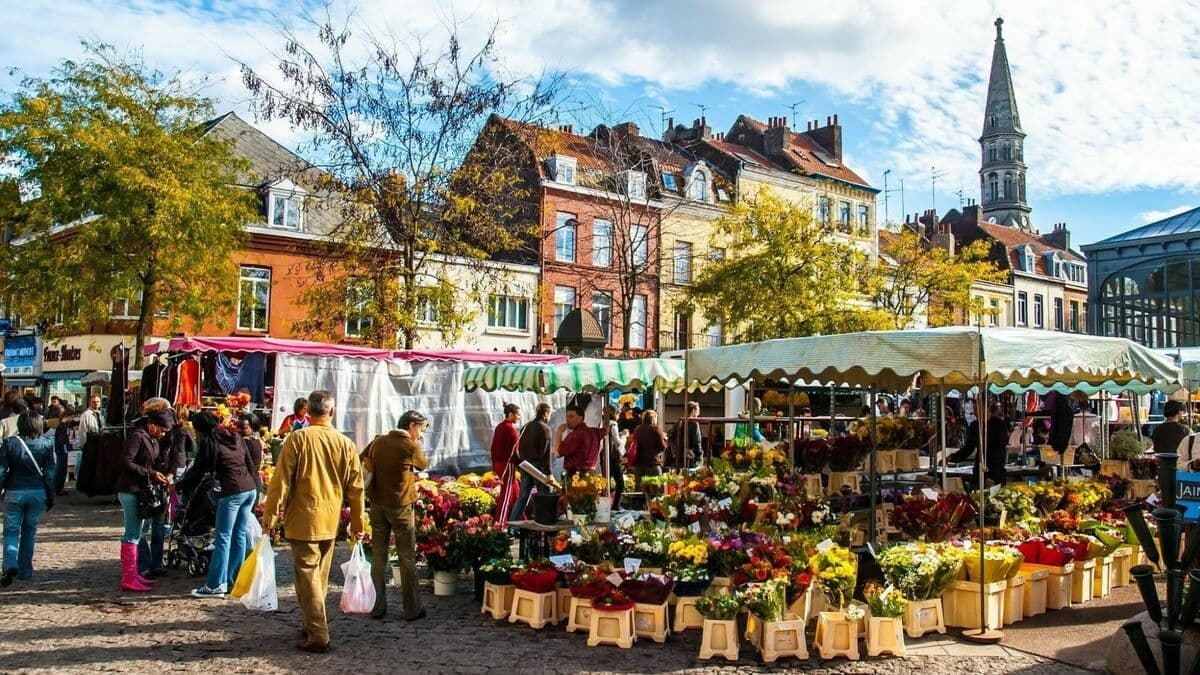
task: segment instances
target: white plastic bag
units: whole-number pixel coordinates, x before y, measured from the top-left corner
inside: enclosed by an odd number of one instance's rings
[[[253,580],[248,591],[240,598],[240,602],[247,608],[252,610],[273,612],[277,610],[278,604],[275,563],[275,554],[268,537],[261,537],[261,543],[257,548],[258,552]]]
[[[353,547],[350,560],[341,565],[345,581],[339,607],[345,614],[366,614],[372,612],[377,598],[373,582],[371,578],[371,566],[364,556],[362,542],[357,542]]]
[[[257,543],[262,536],[263,532],[259,519],[251,517],[246,526],[246,536],[248,541]]]

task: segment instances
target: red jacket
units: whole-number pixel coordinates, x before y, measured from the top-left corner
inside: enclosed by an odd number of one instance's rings
[[[564,458],[564,469],[570,471],[595,470],[599,454],[600,440],[605,434],[604,430],[581,425],[568,433],[562,440],[558,454]]]
[[[492,463],[492,470],[498,475],[502,474],[513,453],[519,439],[519,435],[515,426],[511,421],[503,420],[496,426],[490,448],[490,452]]]

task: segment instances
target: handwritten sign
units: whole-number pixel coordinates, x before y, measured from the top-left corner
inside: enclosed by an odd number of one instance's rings
[[[573,563],[574,559],[573,555],[566,554],[564,555],[554,555],[549,558],[550,562],[557,567],[561,567]]]
[[[641,559],[625,557],[624,560],[624,568],[627,574],[636,574],[640,568],[642,561]]]
[[[816,545],[816,550],[820,553],[826,552],[831,549],[834,545],[833,541],[827,538]]]
[[[929,488],[923,488],[921,492],[923,496],[927,499],[935,501],[938,500],[939,496],[937,492]]]

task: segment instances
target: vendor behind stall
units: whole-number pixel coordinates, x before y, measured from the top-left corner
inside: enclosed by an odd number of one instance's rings
[[[1006,479],[1007,444],[1009,431],[1003,408],[1000,403],[996,402],[991,405],[986,426],[985,477],[995,484],[1003,485]],[[969,424],[963,448],[950,456],[949,462],[962,462],[974,457],[979,447],[979,435],[978,418]],[[977,468],[973,471],[977,481]]]
[[[566,423],[558,427],[555,443],[558,455],[564,459],[564,484],[569,486],[573,476],[580,471],[594,471],[597,466],[601,439],[605,433],[605,429],[588,427],[584,419],[585,409],[578,405],[571,405],[566,408]]]

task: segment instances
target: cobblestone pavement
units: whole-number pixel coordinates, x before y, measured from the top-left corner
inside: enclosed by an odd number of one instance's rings
[[[349,554],[340,546],[328,605],[334,650],[324,655],[305,655],[294,648],[299,623],[289,552],[280,550],[276,564],[280,583],[280,611],[270,614],[251,612],[232,601],[194,599],[187,593],[200,582],[178,572],[160,582],[151,594],[122,593],[118,588],[119,507],[105,499],[85,500],[65,497],[43,521],[35,561],[35,581],[17,583],[0,592],[0,672],[65,671],[156,672],[160,671],[261,672],[324,671],[462,673],[509,672],[777,672],[789,669],[852,673],[975,673],[986,672],[1073,673],[1086,672],[1056,661],[997,647],[973,647],[941,635],[909,643],[924,655],[900,659],[888,659],[761,663],[748,645],[743,644],[740,662],[698,661],[699,630],[669,637],[666,644],[639,642],[631,651],[608,647],[586,648],[586,636],[552,628],[536,631],[483,617],[465,582],[454,599],[434,598],[427,585],[421,590],[430,616],[414,624],[395,619],[375,622],[364,616],[344,616],[336,609],[341,575],[337,567]],[[395,610],[401,605],[397,588],[391,598]]]

